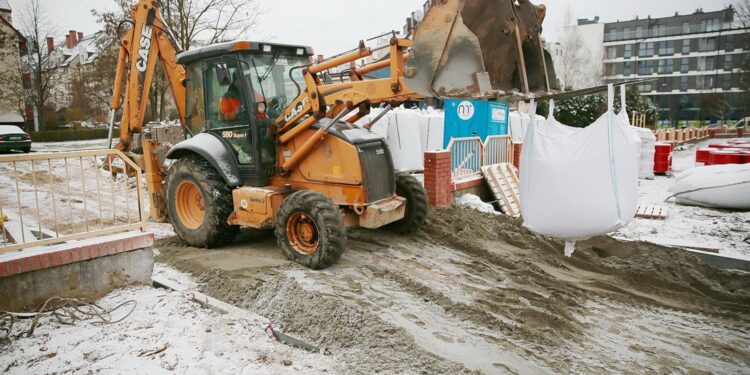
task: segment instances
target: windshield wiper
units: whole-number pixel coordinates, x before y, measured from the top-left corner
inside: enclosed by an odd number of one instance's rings
[[[251,61],[255,71],[256,78],[258,81],[260,87],[261,93],[265,101],[266,95],[265,97],[264,89],[262,81],[262,79],[259,74],[254,58],[251,58]]]
[[[262,82],[263,81],[269,76],[273,68],[276,64],[279,58],[280,52],[276,52],[272,58],[272,59],[269,65],[263,75],[259,78]]]

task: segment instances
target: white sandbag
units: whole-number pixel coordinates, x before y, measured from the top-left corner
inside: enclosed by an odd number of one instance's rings
[[[388,113],[389,122],[386,141],[391,152],[395,169],[399,171],[418,171],[424,169],[423,153],[420,138],[419,116],[417,110],[410,110],[398,108]]]
[[[501,213],[495,210],[492,204],[482,201],[480,197],[472,194],[466,194],[456,199],[456,205],[462,206],[476,210],[481,212],[494,214],[499,216]]]
[[[655,147],[656,137],[650,129],[633,127],[634,131],[635,130],[641,142],[639,165],[639,178],[644,179],[654,179],[654,163]]]
[[[443,111],[433,109],[431,106],[425,110],[420,112],[419,124],[422,152],[439,150],[443,149],[445,122],[445,117]]]
[[[678,175],[670,191],[678,204],[737,210],[750,210],[750,164],[728,164],[699,167],[690,169]]]
[[[625,225],[635,217],[638,197],[637,184],[638,173],[637,156],[638,146],[630,126],[613,112],[613,89],[610,88],[609,111],[588,127],[573,131],[568,136],[559,134],[562,127],[551,115],[543,127],[533,126],[528,129],[521,157],[521,206],[525,226],[535,232],[545,235],[576,240],[609,233]]]
[[[523,113],[516,111],[510,113],[509,131],[513,143],[518,144],[523,144],[525,137],[528,132],[528,128],[531,121],[529,114]]]

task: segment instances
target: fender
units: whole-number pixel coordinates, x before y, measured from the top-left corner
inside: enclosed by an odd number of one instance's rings
[[[167,159],[179,159],[190,154],[195,154],[199,155],[208,161],[221,175],[229,187],[237,187],[241,185],[239,175],[238,162],[235,155],[229,146],[217,136],[211,133],[200,133],[189,139],[181,142],[170,149],[166,156]]]

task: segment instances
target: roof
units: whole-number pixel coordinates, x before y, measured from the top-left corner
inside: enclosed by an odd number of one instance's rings
[[[234,41],[214,44],[204,47],[180,53],[177,57],[177,63],[185,65],[207,58],[219,56],[236,52],[267,53],[274,53],[280,50],[288,50],[290,54],[297,54],[296,49],[303,49],[303,56],[309,56],[314,53],[311,47],[251,41]],[[263,51],[266,46],[272,47],[270,52]]]
[[[0,134],[6,135],[7,134],[21,134],[25,133],[21,128],[15,125],[0,125]],[[8,113],[9,114],[4,114],[0,117],[0,121],[5,122],[23,122],[23,118],[16,114],[12,114]],[[15,121],[20,120],[21,121]]]
[[[0,0],[0,10],[6,10],[11,11],[12,9],[8,1],[6,0]]]
[[[55,57],[60,59],[59,66],[69,66],[75,59],[79,59],[80,64],[84,65],[92,63],[99,57],[108,44],[106,42],[108,37],[105,32],[100,31],[92,35],[87,36],[78,42],[76,46],[72,48],[67,48],[64,42],[58,44],[55,49]],[[82,53],[86,54],[82,57]]]

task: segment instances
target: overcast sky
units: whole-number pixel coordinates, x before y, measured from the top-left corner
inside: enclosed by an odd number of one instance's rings
[[[420,9],[425,0],[260,0],[266,10],[254,33],[248,39],[268,40],[283,43],[311,45],[316,52],[329,56],[355,47],[360,39],[367,39],[386,31],[402,29],[406,19],[413,10]],[[559,41],[562,27],[566,24],[566,16],[570,15],[573,19],[599,16],[602,22],[632,19],[637,15],[643,18],[649,15],[656,17],[672,16],[676,12],[687,15],[699,8],[709,11],[723,9],[731,0],[550,0],[545,3],[548,9],[543,36],[549,41]],[[65,31],[74,29],[89,34],[98,31],[99,27],[91,14],[90,9],[112,9],[114,2],[110,0],[40,0],[47,9],[59,33],[56,39],[64,40]],[[9,0],[13,9],[17,11],[24,7],[29,0]]]

